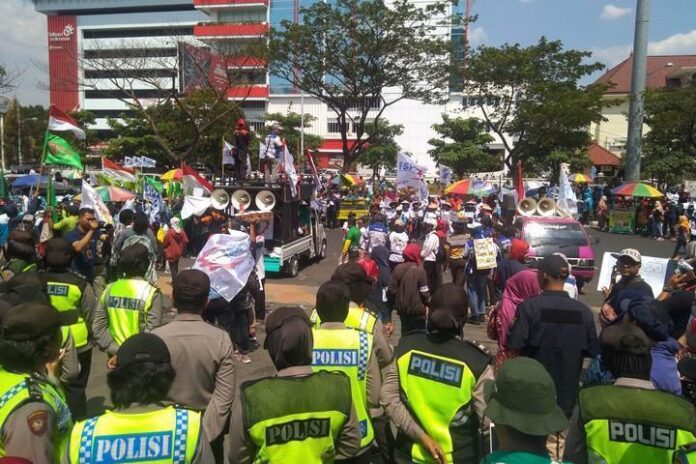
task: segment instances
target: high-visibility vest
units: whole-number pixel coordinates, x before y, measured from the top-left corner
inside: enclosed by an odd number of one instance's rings
[[[243,383],[240,390],[242,404],[243,426],[256,447],[255,463],[297,463],[308,464],[333,463],[336,452],[336,444],[343,428],[351,413],[351,382],[345,374],[338,372],[317,372],[311,375],[298,377],[281,377],[267,378]]]
[[[141,327],[147,319],[147,314],[151,308],[155,294],[158,290],[147,281],[142,279],[121,279],[108,286],[102,296],[102,304],[106,306],[109,320],[109,329],[115,342],[120,345],[129,337],[141,332]]]
[[[473,407],[473,393],[478,379],[489,364],[490,358],[479,348],[468,342],[456,339],[443,340],[437,343],[432,342],[424,332],[418,332],[403,336],[397,348],[396,360],[400,389],[404,403],[425,432],[441,446],[448,463],[461,462],[478,462],[481,457],[479,426],[479,420]],[[400,431],[397,436],[395,453],[399,462],[433,463],[432,456],[421,445],[410,440]]]
[[[123,413],[108,411],[102,415],[77,423],[73,429],[70,439],[69,450],[69,462],[74,464],[107,463],[140,463],[157,464],[172,463],[183,464],[193,462],[201,434],[201,414],[195,411],[169,406],[155,411],[142,413]]]
[[[41,272],[42,280],[47,284],[47,292],[49,296],[51,304],[60,312],[75,312],[77,315],[77,322],[68,326],[63,326],[62,329],[64,343],[67,338],[67,331],[71,332],[77,350],[87,345],[89,341],[89,333],[88,328],[81,310],[81,306],[83,291],[86,284],[86,279],[72,273],[61,273]]]
[[[696,464],[696,442],[680,447],[680,449],[676,451],[673,457],[673,464]]]
[[[37,379],[28,374],[17,374],[0,368],[0,431],[4,428],[8,417],[19,407],[29,402],[40,401],[47,404],[55,414],[55,422],[52,429],[48,432],[51,436],[54,448],[55,458],[54,462],[60,462],[65,451],[69,434],[72,427],[72,420],[71,415],[62,393],[48,382]],[[0,435],[0,457],[6,457],[5,445]]]
[[[355,408],[359,423],[361,435],[361,448],[366,448],[371,444],[374,438],[374,432],[370,417],[367,399],[367,369],[372,353],[373,339],[372,335],[363,331],[348,328],[335,330],[325,329],[313,329],[313,337],[314,341],[312,366],[315,371],[323,370],[344,372],[350,378],[353,403]]]
[[[598,385],[581,389],[578,403],[581,422],[585,430],[588,459],[589,464],[640,463],[671,464],[676,451],[680,448],[696,442],[696,407],[688,401],[675,395],[657,390],[650,390],[610,385]]]
[[[377,320],[377,316],[365,308],[362,308],[351,302],[348,314],[344,322],[347,327],[363,331],[372,334],[374,330]],[[321,321],[317,311],[314,308],[310,318],[314,328],[319,328]]]

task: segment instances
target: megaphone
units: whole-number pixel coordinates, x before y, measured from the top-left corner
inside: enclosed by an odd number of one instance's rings
[[[261,190],[256,194],[255,201],[256,206],[259,211],[265,212],[273,210],[276,204],[276,199],[274,194],[269,190]]]
[[[235,211],[246,211],[251,204],[251,196],[247,190],[240,189],[235,191],[232,195],[231,203]]]
[[[230,201],[230,197],[228,193],[223,189],[217,189],[212,192],[210,197],[211,205],[214,209],[220,210],[224,210],[229,205]]]
[[[518,203],[517,208],[517,213],[522,216],[530,216],[534,214],[537,210],[537,202],[532,198],[525,198]]]
[[[537,213],[541,216],[545,217],[554,216],[556,209],[556,204],[554,200],[550,198],[542,198],[537,205]]]

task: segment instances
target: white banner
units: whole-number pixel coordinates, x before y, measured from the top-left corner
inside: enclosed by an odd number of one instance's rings
[[[567,164],[564,163],[560,169],[559,184],[559,195],[557,200],[557,204],[568,211],[571,215],[575,216],[578,212],[577,205],[578,200],[574,191],[569,181],[567,171]]]
[[[211,207],[210,197],[199,197],[187,195],[185,197],[181,212],[181,218],[185,220],[192,216],[201,216],[207,209]]]
[[[113,224],[113,219],[108,209],[99,195],[84,179],[82,182],[81,203],[80,208],[84,207],[91,208],[95,211],[95,215],[98,220],[108,224]]]
[[[156,167],[156,160],[153,159],[145,156],[140,157],[140,165],[141,167],[154,168]]]
[[[210,237],[194,263],[193,268],[200,270],[209,276],[212,288],[228,302],[232,300],[246,284],[250,274],[256,265],[252,255],[249,235],[242,232],[232,230],[229,235],[223,234],[215,234]]]
[[[234,159],[232,154],[234,149],[234,146],[227,142],[223,140],[222,163],[224,165],[234,165],[235,163]]]
[[[288,149],[286,144],[284,148],[282,163],[286,174],[287,174],[290,185],[291,191],[293,198],[297,197],[297,190],[298,176],[295,169],[294,164],[294,159]]]
[[[423,179],[427,168],[418,164],[406,153],[399,152],[397,160],[397,169],[396,184],[397,188],[410,187],[419,191],[421,199],[426,198],[428,194],[427,188]]]
[[[640,276],[651,286],[655,297],[661,293],[665,284],[674,273],[675,266],[675,262],[666,258],[651,257],[642,255],[641,262]],[[611,276],[617,260],[612,256],[612,252],[605,252],[603,256],[597,288],[600,292],[605,287],[609,287],[611,283]]]

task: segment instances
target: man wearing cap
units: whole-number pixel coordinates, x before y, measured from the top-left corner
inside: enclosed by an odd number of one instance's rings
[[[235,379],[234,350],[228,333],[206,322],[201,318],[201,314],[206,307],[210,290],[210,278],[200,270],[188,269],[177,275],[173,284],[173,299],[177,314],[174,321],[151,331],[164,341],[170,353],[172,366],[179,374],[174,380],[167,396],[168,401],[203,412],[203,426],[207,435],[212,441],[211,445],[217,462],[221,462],[223,458],[223,441],[226,425],[234,398]]]
[[[57,463],[64,452],[72,424],[70,412],[55,378],[55,372],[48,371],[47,366],[57,369],[56,361],[60,359],[60,351],[62,339],[61,326],[74,322],[74,315],[59,312],[50,305],[43,303],[24,303],[11,306],[4,304],[0,309],[0,375],[0,457],[11,456],[25,458],[37,463]]]
[[[123,277],[108,286],[100,297],[94,312],[93,328],[96,344],[111,357],[115,355],[118,348],[127,338],[138,333],[149,331],[162,324],[163,312],[162,296],[158,288],[150,284],[145,278],[150,262],[148,249],[141,244],[135,244],[124,249],[119,260],[119,271]]]
[[[365,456],[368,460],[374,444],[375,436],[371,415],[372,410],[377,414],[381,413],[379,401],[381,385],[380,369],[376,357],[372,333],[347,327],[344,323],[349,314],[350,294],[348,287],[340,281],[332,280],[321,285],[317,293],[316,304],[316,311],[321,320],[320,326],[313,329],[314,340],[312,365],[315,372],[323,370],[344,372],[350,379],[353,402],[358,418],[361,435],[360,451],[357,456]]]
[[[431,298],[428,330],[412,331],[402,337],[396,350],[396,361],[389,366],[382,391],[382,404],[398,431],[395,441],[395,462],[400,463],[418,462],[461,463],[477,462],[484,454],[480,437],[484,405],[483,394],[484,379],[493,379],[493,371],[490,365],[491,357],[477,343],[462,340],[463,329],[467,314],[468,299],[464,289],[450,282],[437,290]]]
[[[669,393],[656,390],[650,380],[651,362],[650,349],[652,342],[639,327],[631,323],[624,322],[610,326],[602,331],[600,338],[603,349],[603,361],[616,380],[613,385],[601,385],[585,387],[580,391],[578,403],[570,422],[565,457],[573,462],[601,462],[609,464],[632,463],[670,464],[675,451],[696,442],[696,407],[685,399]]]
[[[114,409],[96,417],[75,424],[70,437],[68,449],[63,459],[63,463],[134,462],[210,463],[214,461],[201,420],[200,413],[177,406],[162,406],[174,379],[177,374],[171,364],[169,352],[165,343],[154,334],[137,334],[125,341],[118,349],[113,369],[108,372],[107,380]],[[181,372],[177,375],[187,376],[188,372]]]
[[[360,433],[355,409],[352,403],[350,378],[341,372],[313,371],[311,366],[313,341],[311,323],[302,308],[280,307],[268,315],[266,322],[266,338],[264,345],[277,371],[277,376],[242,382],[239,399],[234,403],[230,426],[230,437],[228,451],[228,462],[233,463],[266,462],[271,463],[328,462],[354,457],[360,448]]]
[[[264,173],[266,178],[266,182],[274,182],[277,176],[280,163],[283,158],[285,143],[280,134],[282,128],[276,124],[272,128],[270,133],[265,140],[265,150],[263,158],[265,160],[264,165]]]
[[[63,341],[72,338],[77,354],[80,367],[78,376],[67,380],[64,386],[67,401],[74,419],[79,421],[87,416],[86,396],[85,392],[91,368],[93,342],[90,332],[92,320],[92,313],[95,303],[95,296],[92,288],[83,276],[77,274],[71,270],[71,266],[74,254],[71,244],[63,238],[53,238],[46,242],[44,261],[47,269],[38,274],[46,286],[46,291],[49,296],[51,304],[61,313],[74,314],[76,323],[62,327]]]
[[[642,261],[641,253],[635,249],[628,248],[623,250],[619,254],[613,253],[612,255],[617,261],[614,269],[612,273],[612,280],[618,274],[621,278],[614,283],[608,288],[604,287],[603,292],[605,297],[605,301],[610,301],[613,297],[626,290],[635,290],[643,292],[654,297],[652,289],[648,283],[640,276],[640,272]]]
[[[564,413],[556,403],[555,398],[556,391],[553,380],[543,366],[535,360],[523,356],[505,361],[502,366],[495,380],[485,385],[486,408],[484,413],[495,425],[495,430],[500,449],[482,459],[481,464],[540,464],[556,462],[550,460],[546,448],[547,436],[562,431],[567,427],[568,422]]]
[[[517,317],[508,337],[508,348],[519,351],[520,355],[536,359],[545,367],[555,382],[558,404],[569,418],[576,404],[583,358],[596,356],[599,352],[593,314],[589,308],[581,302],[571,299],[564,289],[564,283],[569,274],[569,269],[565,260],[558,255],[551,255],[538,262],[538,277],[542,293],[521,303],[517,310]]]

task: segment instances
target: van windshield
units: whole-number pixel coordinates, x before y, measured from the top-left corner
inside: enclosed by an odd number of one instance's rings
[[[568,246],[587,246],[588,242],[582,227],[577,223],[573,222],[565,223],[552,223],[530,222],[525,225],[525,239],[529,244],[533,248],[552,245],[561,247]]]

